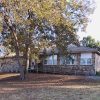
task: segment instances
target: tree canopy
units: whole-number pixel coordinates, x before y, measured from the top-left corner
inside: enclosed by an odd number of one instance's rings
[[[66,0],[44,0],[46,1],[40,0],[2,0],[1,4],[4,8],[3,15],[6,15],[4,16],[3,27],[3,32],[1,33],[11,33],[9,27],[8,27],[9,25],[13,27],[13,29],[16,28],[19,42],[20,47],[22,47],[22,44],[28,43],[27,41],[33,42],[33,36],[39,38],[42,36],[43,39],[43,35],[45,35],[43,40],[44,42],[44,39],[52,39],[53,34],[55,34],[57,42],[54,43],[62,42],[61,46],[62,45],[64,44],[68,45],[68,43],[71,43],[76,38],[75,33],[76,33],[78,29],[80,29],[84,30],[87,25],[88,20],[89,22],[88,16],[93,12],[94,8],[94,2],[89,0],[70,0],[69,2]],[[12,43],[10,46],[13,46],[12,44],[15,42],[11,41],[13,40],[11,39],[10,43],[7,41],[8,44]],[[37,28],[38,32],[38,35],[34,32]],[[27,35],[28,33],[30,34],[31,32],[31,35],[28,39]],[[49,31],[53,31],[51,33],[51,35]],[[65,42],[66,40],[67,44],[63,42]],[[69,40],[68,37],[71,37]],[[4,23],[8,21],[8,23]],[[47,38],[48,36],[49,34],[49,38]],[[35,41],[36,43],[36,38]],[[34,36],[33,35],[34,33]],[[12,48],[14,47],[11,47]]]
[[[82,41],[81,39],[81,44],[84,46],[94,48],[98,48],[96,49],[100,50],[100,41],[96,41],[93,37],[89,36],[85,37],[84,36]]]

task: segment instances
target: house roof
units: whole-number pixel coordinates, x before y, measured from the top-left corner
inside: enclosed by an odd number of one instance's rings
[[[68,46],[68,52],[71,53],[92,53],[92,52],[96,53],[100,55],[100,53],[97,49],[88,47],[81,46],[77,47],[79,46]],[[43,56],[44,53],[48,55],[52,54],[52,48],[47,48],[44,50],[42,49],[40,54],[42,54]],[[56,47],[53,52],[56,54],[60,53],[59,52],[59,51]]]
[[[81,46],[79,47],[68,47],[68,51],[72,53],[77,53],[90,52],[98,52],[98,50],[94,48],[86,47]]]

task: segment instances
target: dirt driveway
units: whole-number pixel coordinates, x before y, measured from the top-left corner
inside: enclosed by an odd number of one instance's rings
[[[19,74],[0,74],[0,100],[100,100],[100,80],[96,80],[90,77],[80,76],[75,76],[61,75],[43,74],[29,74],[26,76],[26,80],[22,81],[20,81],[19,76]]]

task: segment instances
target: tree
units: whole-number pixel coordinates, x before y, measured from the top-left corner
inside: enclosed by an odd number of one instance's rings
[[[21,79],[24,79],[24,70],[20,62],[20,52],[22,52],[26,60],[26,69],[29,65],[29,59],[32,53],[35,52],[38,54],[39,54],[39,50],[42,48],[47,48],[45,47],[55,45],[60,49],[65,50],[68,44],[73,43],[75,43],[77,39],[76,38],[76,33],[79,28],[84,29],[85,29],[86,26],[88,21],[88,16],[93,10],[93,6],[92,8],[93,3],[92,0],[91,1],[87,0],[75,0],[77,1],[71,0],[73,2],[68,2],[65,0],[2,0],[1,3],[1,9],[2,13],[1,16],[2,20],[2,24],[3,28],[2,29],[2,33],[3,35],[6,34],[5,40],[5,44],[11,48],[16,52],[16,56],[18,63],[20,67]],[[45,45],[42,44],[44,43]]]
[[[84,46],[94,48],[98,48],[96,49],[100,50],[100,41],[97,41],[93,38],[90,36],[86,36],[88,37],[83,37],[83,40],[81,40],[81,44]]]

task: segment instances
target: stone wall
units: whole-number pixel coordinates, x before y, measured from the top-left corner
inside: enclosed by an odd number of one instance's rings
[[[19,67],[17,63],[17,61],[15,57],[8,57],[4,58],[0,58],[0,72],[19,72]],[[22,63],[22,58],[20,60]]]
[[[96,74],[95,69],[95,53],[92,53],[92,65],[80,65],[80,61],[81,53],[77,53],[76,56],[77,54],[77,65],[59,65],[59,61],[58,60],[58,65],[43,65],[43,67],[42,71],[46,73],[53,73],[64,74],[79,75],[95,75]]]
[[[95,70],[93,66],[92,65],[84,66],[70,65],[44,65],[43,68],[43,72],[48,73],[55,73],[62,74],[75,75],[88,75],[86,76],[91,75],[95,75]]]

